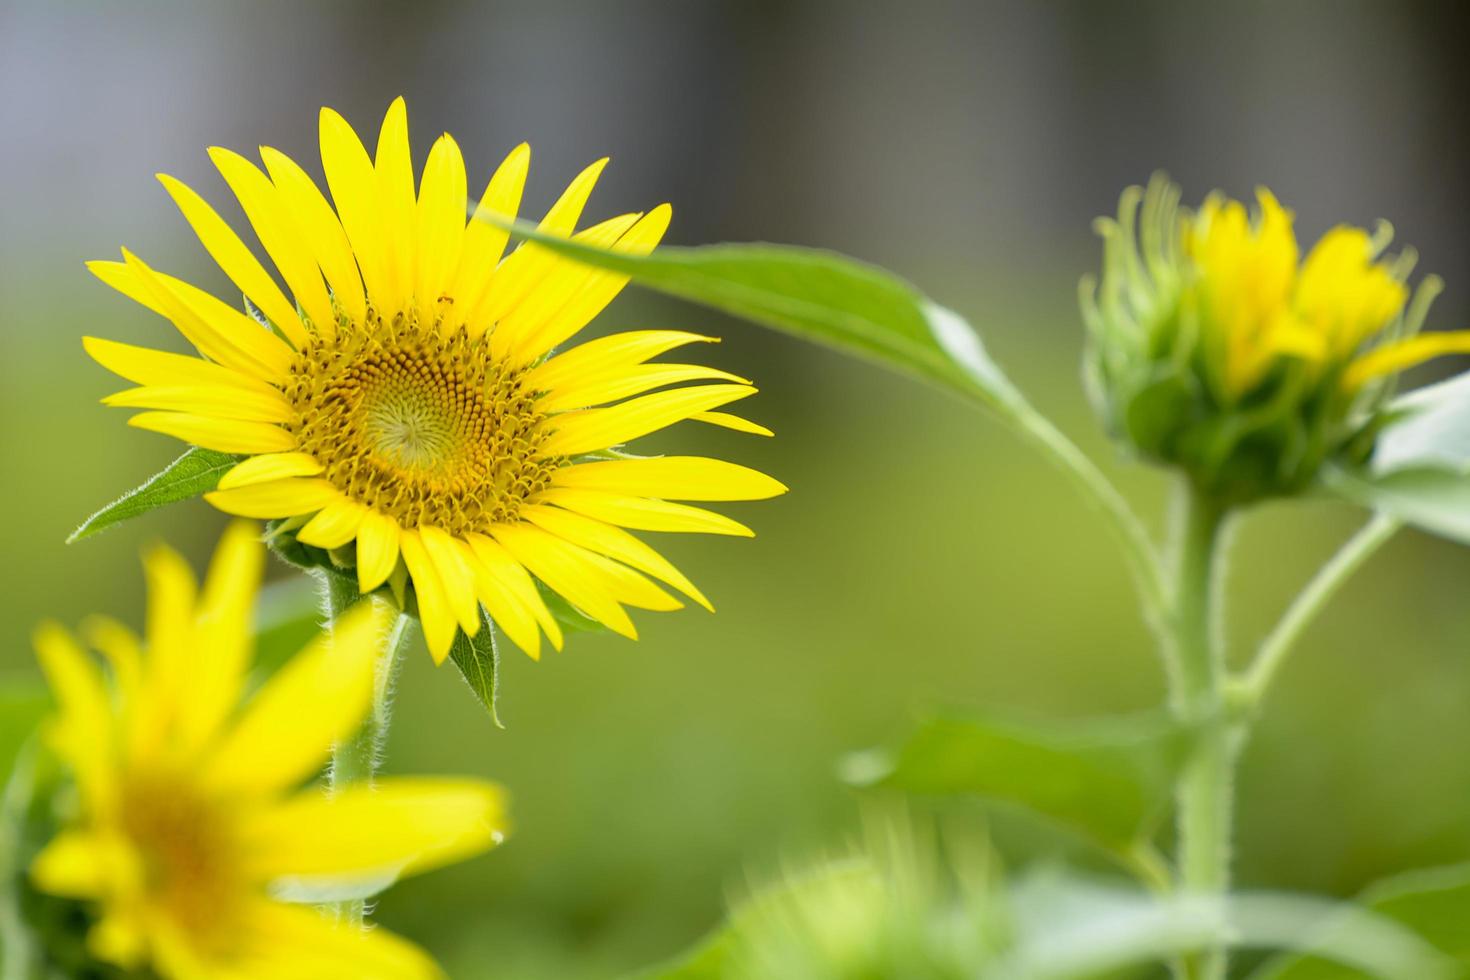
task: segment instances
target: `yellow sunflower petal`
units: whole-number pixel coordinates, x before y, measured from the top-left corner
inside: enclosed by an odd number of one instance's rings
[[[245,708],[240,720],[225,735],[209,762],[200,768],[200,778],[217,787],[245,794],[266,794],[292,787],[322,766],[333,743],[351,734],[361,722],[372,699],[379,643],[392,618],[385,605],[366,599],[337,618],[330,633],[320,637],[276,672]]]
[[[263,392],[222,386],[180,385],[155,386],[133,388],[106,397],[101,401],[109,406],[157,409],[177,411],[224,420],[278,423],[290,421],[293,416],[290,404],[279,391]]]
[[[405,102],[400,96],[390,104],[380,129],[374,162],[377,184],[377,197],[384,234],[386,270],[394,300],[386,309],[401,309],[411,297],[416,276],[415,233],[415,187]]]
[[[509,233],[488,220],[492,214],[513,220],[518,213],[530,160],[530,147],[523,142],[509,154],[495,172],[476,206],[474,216],[464,232],[462,252],[448,293],[456,300],[451,322],[456,325],[466,322],[483,298],[487,286],[508,241]],[[470,336],[479,336],[488,325],[481,321],[470,321]]]
[[[769,499],[787,492],[786,485],[754,469],[718,459],[688,456],[669,456],[638,459],[595,461],[559,468],[550,476],[553,487],[581,488],[608,491],[631,496],[700,501]]]
[[[466,536],[466,540],[495,585],[530,611],[556,650],[562,650],[564,640],[560,626],[546,605],[526,568],[490,537],[472,532]]]
[[[690,419],[748,434],[766,437],[771,437],[775,434],[771,429],[737,415],[723,412],[701,412],[690,416]]]
[[[478,632],[480,621],[476,584],[473,573],[460,552],[454,545],[454,539],[441,529],[433,526],[420,526],[418,533],[443,588],[446,601],[464,633],[472,638]]]
[[[518,561],[549,586],[589,616],[630,639],[637,639],[636,629],[625,611],[608,590],[604,581],[587,559],[589,553],[529,524],[497,525],[492,531],[494,539]]]
[[[296,534],[297,539],[307,544],[326,549],[341,547],[354,540],[367,512],[364,506],[344,497],[340,497],[328,504],[305,524]]]
[[[398,563],[400,528],[393,518],[369,509],[364,513],[358,532],[357,569],[360,591],[365,594],[379,588],[389,577]]]
[[[320,145],[323,167],[330,192],[369,297],[380,310],[397,310],[402,297],[393,289],[389,276],[385,226],[381,216],[380,198],[374,165],[356,134],[345,120],[332,109],[323,108],[320,115]]]
[[[751,386],[735,384],[710,384],[678,389],[646,395],[611,407],[567,413],[553,417],[548,423],[553,432],[543,445],[543,451],[550,455],[575,455],[615,446],[666,427],[691,416],[755,394],[757,390]]]
[[[154,350],[94,337],[83,337],[83,346],[90,356],[109,371],[137,384],[164,386],[205,386],[236,389],[262,395],[280,394],[278,389],[247,374],[197,357]]]
[[[319,268],[295,217],[270,179],[253,163],[237,153],[221,147],[211,147],[209,155],[235,195],[264,248],[311,323],[320,330],[324,323],[330,331],[335,319],[326,287]],[[291,338],[300,346],[305,343],[306,336]]]
[[[420,620],[428,649],[436,664],[442,664],[448,655],[458,629],[458,625],[443,582],[417,531],[412,529],[403,529],[399,536],[399,548],[414,586]]]
[[[50,740],[58,752],[73,768],[84,797],[94,804],[109,795],[111,765],[116,743],[113,727],[113,711],[99,670],[65,630],[52,623],[44,623],[35,631],[34,644],[40,665],[60,709],[60,718],[49,730]]]
[[[200,743],[217,732],[239,700],[253,650],[251,620],[264,569],[265,551],[257,525],[237,520],[229,526],[218,545],[205,580],[198,611],[199,622],[197,630],[200,648],[208,654],[194,658],[196,668],[192,671],[189,715],[198,729],[193,735]]]
[[[311,177],[297,164],[283,153],[270,147],[261,147],[262,158],[286,208],[295,216],[297,225],[331,288],[332,296],[354,322],[362,322],[366,313],[364,288],[350,244],[340,221]],[[333,334],[332,324],[317,323],[318,331],[328,336]]]
[[[597,490],[555,487],[542,492],[538,497],[539,502],[551,503],[608,523],[635,530],[706,533],[753,537],[754,532],[740,523],[708,510],[671,502]]]
[[[681,608],[683,604],[638,572],[622,564],[590,550],[583,558],[598,576],[609,593],[618,602],[638,608],[659,611],[670,611]]]
[[[545,412],[560,412],[600,405],[647,392],[657,388],[694,381],[722,380],[747,385],[752,384],[749,380],[719,369],[701,365],[655,363],[630,367],[587,378],[552,389],[539,400],[538,407]]]
[[[463,560],[470,569],[474,577],[476,591],[491,619],[516,645],[534,659],[540,659],[540,630],[534,614],[510,591],[504,588],[499,580],[478,556],[467,540],[451,539],[455,548],[460,551]]]
[[[206,249],[230,279],[298,348],[306,344],[307,334],[294,307],[260,263],[223,219],[191,188],[169,175],[159,173],[158,178],[178,206]]]
[[[718,338],[681,331],[663,330],[647,330],[622,332],[591,340],[558,354],[532,369],[527,376],[527,385],[535,390],[554,391],[565,385],[584,383],[590,379],[629,369],[669,350],[692,343],[720,343]]]
[[[1344,378],[1344,384],[1351,390],[1372,379],[1395,374],[1434,358],[1447,355],[1470,353],[1470,331],[1446,331],[1425,333],[1377,348],[1353,361]]]
[[[111,617],[92,615],[82,623],[82,634],[87,643],[99,651],[111,666],[120,703],[126,708],[135,700],[141,686],[143,674],[142,644],[140,638],[124,625]]]
[[[418,265],[415,291],[421,311],[432,318],[442,297],[448,294],[451,279],[457,267],[464,240],[467,209],[467,193],[465,165],[457,143],[445,133],[434,144],[424,167],[417,209],[417,243]]]
[[[96,834],[84,831],[69,830],[58,833],[35,858],[30,868],[31,878],[40,889],[51,894],[77,898],[100,898],[113,880],[110,873],[117,850]]]
[[[220,419],[178,412],[149,411],[133,416],[127,422],[132,426],[169,435],[196,446],[221,452],[243,454],[285,452],[296,448],[294,438],[285,430],[277,426],[263,423]]]
[[[289,477],[314,476],[322,472],[323,468],[311,455],[299,452],[282,452],[253,456],[243,461],[226,473],[219,482],[217,489],[225,490],[283,479]]]
[[[380,927],[368,930],[318,909],[257,899],[240,918],[245,949],[233,966],[236,972],[226,974],[216,965],[178,972],[177,976],[218,980],[442,980],[443,974],[424,950]]]
[[[340,492],[326,479],[293,477],[206,493],[204,498],[218,509],[238,516],[269,520],[311,513],[340,498]]]

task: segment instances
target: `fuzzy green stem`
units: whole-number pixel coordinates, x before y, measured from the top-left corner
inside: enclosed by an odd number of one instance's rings
[[[412,619],[405,615],[399,615],[391,628],[382,637],[375,669],[374,690],[370,709],[357,733],[334,746],[327,778],[329,791],[335,795],[354,783],[372,783],[380,762],[391,719],[391,702],[402,651],[412,636]],[[321,573],[324,610],[329,631],[346,610],[363,599],[351,579],[341,575]],[[361,924],[366,918],[366,907],[362,899],[339,903],[338,914],[348,921]]]
[[[1403,522],[1396,517],[1379,513],[1360,528],[1318,572],[1293,602],[1278,624],[1262,644],[1253,662],[1231,691],[1232,700],[1243,707],[1254,707],[1262,701],[1276,675],[1306,629],[1348,579],[1402,527]]]
[[[1225,670],[1222,645],[1218,642],[1215,620],[1223,550],[1221,546],[1227,512],[1208,496],[1189,486],[1181,504],[1176,531],[1177,550],[1176,589],[1172,621],[1175,657],[1179,668],[1178,683],[1172,693],[1175,713],[1196,732],[1195,747],[1177,782],[1179,884],[1183,891],[1203,897],[1223,897],[1229,888],[1233,776],[1238,739],[1223,709]],[[1224,948],[1209,951],[1186,964],[1187,975],[1198,980],[1223,980],[1227,966]]]

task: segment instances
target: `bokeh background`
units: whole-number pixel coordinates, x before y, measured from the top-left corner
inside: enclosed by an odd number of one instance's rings
[[[1470,270],[1465,42],[1470,9],[1457,3],[745,2],[292,3],[97,3],[0,0],[0,542],[0,670],[31,671],[28,632],[39,617],[140,616],[139,548],[164,536],[202,562],[223,520],[202,503],[181,505],[71,548],[61,540],[92,509],[151,474],[180,450],[96,403],[119,384],[81,354],[84,332],[159,346],[176,342],[169,326],[90,279],[81,263],[128,245],[159,266],[229,292],[151,175],[166,169],[236,215],[204,148],[277,145],[316,170],[315,112],[327,103],[370,132],[393,96],[406,94],[418,161],[438,132],[453,130],[479,180],[520,139],[535,147],[528,203],[542,208],[585,161],[614,157],[589,213],[603,215],[673,201],[673,243],[767,239],[833,248],[893,267],[978,323],[998,358],[1151,513],[1166,499],[1162,478],[1117,458],[1091,420],[1077,381],[1076,279],[1099,262],[1090,219],[1112,210],[1120,188],[1164,167],[1196,198],[1215,186],[1240,196],[1265,182],[1296,210],[1302,235],[1385,216],[1449,284],[1429,322],[1465,326]],[[718,362],[761,381],[750,413],[779,431],[774,441],[700,430],[697,448],[764,467],[794,488],[785,499],[730,509],[759,529],[758,539],[668,542],[720,609],[640,617],[642,643],[588,635],[538,665],[512,655],[503,673],[503,731],[495,730],[453,670],[413,655],[403,676],[389,763],[397,772],[482,772],[512,788],[518,831],[498,853],[397,887],[381,905],[380,920],[422,941],[459,977],[603,977],[674,954],[719,920],[726,899],[804,855],[831,851],[855,832],[863,802],[834,776],[840,754],[894,737],[925,704],[981,703],[1069,717],[1150,705],[1161,681],[1118,559],[1099,523],[1049,468],[983,415],[904,379],[696,310],[629,293],[600,320],[601,327],[682,326],[723,333]],[[1382,873],[1470,854],[1470,552],[1407,533],[1348,588],[1284,674],[1244,764],[1238,866],[1244,884],[1348,893]],[[1228,587],[1237,656],[1262,635],[1293,590],[1361,516],[1336,505],[1296,503],[1261,509],[1241,529]],[[1067,846],[1043,835],[1028,838],[1032,855]],[[693,449],[687,432],[658,445]]]

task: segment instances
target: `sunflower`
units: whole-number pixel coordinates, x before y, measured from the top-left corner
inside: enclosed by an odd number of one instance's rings
[[[756,392],[749,381],[713,367],[652,361],[669,350],[715,339],[672,329],[615,333],[554,354],[613,299],[627,279],[577,265],[531,245],[502,256],[509,234],[486,218],[517,214],[531,154],[523,143],[494,172],[469,221],[465,167],[457,143],[446,133],[432,145],[416,192],[405,107],[401,98],[389,107],[372,157],[340,114],[324,108],[319,119],[322,165],[335,210],[304,170],[276,149],[261,148],[263,168],[226,149],[209,151],[291,296],[201,196],[170,176],[159,177],[204,246],[249,302],[247,313],[124,252],[123,261],[88,264],[101,280],[170,320],[201,355],[200,359],[87,338],[90,355],[137,386],[104,401],[142,410],[130,424],[244,458],[206,499],[227,513],[282,522],[299,540],[354,562],[361,591],[378,589],[400,568],[411,579],[430,652],[442,663],[459,628],[472,637],[480,626],[479,605],[528,655],[539,656],[542,632],[559,649],[563,638],[535,579],[614,632],[637,637],[625,606],[666,611],[681,606],[655,579],[709,608],[708,600],[683,574],[626,529],[752,535],[732,519],[680,501],[758,500],[784,492],[782,484],[747,467],[699,456],[631,457],[615,448],[685,419],[766,435],[768,430],[722,409]],[[581,171],[541,220],[540,231],[630,253],[648,253],[663,236],[672,213],[667,204],[574,230],[606,159]]]
[[[242,703],[253,641],[249,622],[265,555],[255,528],[239,521],[223,537],[201,593],[183,559],[162,547],[145,557],[149,592],[146,637],[141,640],[117,622],[95,619],[86,633],[110,666],[111,681],[64,629],[43,625],[35,645],[60,709],[46,729],[49,743],[75,777],[80,815],[39,853],[30,872],[39,889],[95,903],[99,916],[88,942],[96,957],[131,969],[146,967],[171,980],[229,977],[280,980],[391,980],[438,976],[435,965],[416,947],[384,931],[344,927],[318,910],[277,900],[283,889],[323,894],[462,859],[492,846],[503,830],[499,788],[479,781],[401,778],[354,786],[330,796],[298,784],[321,768],[333,742],[353,734],[371,702],[379,636],[388,625],[381,602],[362,602]]]

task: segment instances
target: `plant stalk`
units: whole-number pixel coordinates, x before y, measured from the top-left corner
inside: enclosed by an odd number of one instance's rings
[[[1195,747],[1177,782],[1179,887],[1188,894],[1223,899],[1230,886],[1234,765],[1240,739],[1224,708],[1226,671],[1216,623],[1223,556],[1222,540],[1227,514],[1212,498],[1189,486],[1177,513],[1175,599],[1172,618],[1174,650],[1180,673],[1172,697],[1175,714],[1196,733]],[[1225,950],[1218,947],[1186,962],[1186,975],[1197,980],[1224,980],[1227,963]]]

